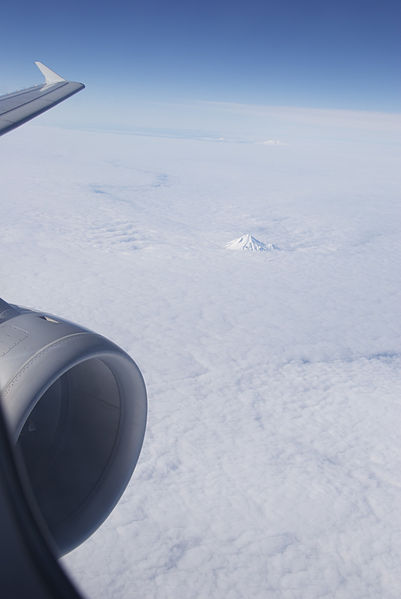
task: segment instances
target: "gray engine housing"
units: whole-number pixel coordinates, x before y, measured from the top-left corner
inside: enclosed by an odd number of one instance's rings
[[[107,517],[119,499],[129,481],[141,451],[146,425],[147,403],[145,384],[137,366],[123,350],[102,336],[54,316],[8,304],[0,299],[0,399],[12,438],[22,457],[35,501],[60,555],[69,551],[84,541]]]

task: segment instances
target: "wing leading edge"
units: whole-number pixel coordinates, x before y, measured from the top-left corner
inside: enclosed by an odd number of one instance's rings
[[[0,135],[5,133],[19,126],[42,113],[76,93],[85,87],[82,83],[67,81],[40,62],[35,62],[45,78],[45,83],[6,95],[0,96]]]

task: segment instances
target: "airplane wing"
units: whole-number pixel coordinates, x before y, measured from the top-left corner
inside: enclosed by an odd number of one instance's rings
[[[65,80],[40,62],[34,62],[45,77],[45,83],[6,95],[0,96],[0,135],[1,135],[17,127],[47,110],[84,88],[84,84]]]

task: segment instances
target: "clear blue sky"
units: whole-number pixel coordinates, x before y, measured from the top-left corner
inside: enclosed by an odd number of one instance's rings
[[[137,101],[186,102],[202,100],[274,105],[371,110],[396,112],[400,110],[400,49],[401,3],[397,0],[338,0],[330,2],[323,0],[196,1],[160,0],[89,2],[72,0],[66,3],[21,1],[13,6],[9,3],[2,9],[2,27],[0,62],[2,92],[41,81],[31,63],[39,59],[67,78],[86,82],[92,106],[115,106],[121,113]],[[76,107],[89,100],[77,99]]]

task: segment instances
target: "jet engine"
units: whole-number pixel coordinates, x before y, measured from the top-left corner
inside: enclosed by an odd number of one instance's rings
[[[5,416],[10,436],[23,465],[37,507],[60,556],[82,543],[103,522],[118,501],[132,475],[142,446],[145,430],[147,406],[145,385],[139,369],[129,356],[113,343],[98,334],[54,316],[13,305],[0,300],[0,406]]]

